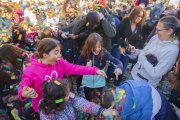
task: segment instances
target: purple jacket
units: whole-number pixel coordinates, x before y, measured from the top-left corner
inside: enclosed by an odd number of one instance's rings
[[[96,115],[100,114],[102,112],[103,108],[98,105],[95,104],[95,103],[87,101],[86,99],[80,97],[77,97],[73,98],[69,99],[69,100],[65,106],[65,109],[56,113],[57,114],[51,114],[47,115],[42,111],[40,111],[40,119],[43,120],[76,120],[77,118],[75,110],[76,110],[87,113],[91,114]]]

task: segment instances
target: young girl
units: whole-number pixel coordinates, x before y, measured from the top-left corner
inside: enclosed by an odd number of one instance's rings
[[[95,104],[96,103],[90,102],[88,101],[83,98],[75,96],[74,94],[70,92],[69,84],[68,84],[67,80],[63,80],[56,79],[49,81],[44,81],[42,86],[43,98],[39,105],[40,119],[43,120],[54,120],[52,119],[61,120],[76,120],[77,118],[75,113],[75,109],[80,111],[95,115],[101,115],[101,114],[105,116],[110,115],[112,115],[113,111],[113,109],[105,109],[100,106]]]
[[[162,120],[176,120],[176,116],[171,106],[162,93],[158,91],[153,87],[146,82],[145,81],[135,80],[127,80],[124,82],[118,87],[114,90],[110,90],[105,92],[102,96],[102,103],[105,108],[107,108],[111,106],[114,106],[123,120],[155,120],[153,119]]]
[[[61,59],[61,54],[60,45],[58,41],[54,39],[48,38],[43,38],[38,45],[38,50],[36,54],[36,59],[32,60],[30,66],[27,67],[24,72],[22,76],[22,80],[19,86],[20,86],[18,90],[18,95],[19,99],[23,101],[27,100],[27,98],[33,98],[32,101],[32,106],[34,111],[37,112],[38,110],[38,106],[39,102],[42,97],[42,93],[41,89],[40,89],[44,80],[48,80],[52,79],[57,78],[63,79],[65,75],[72,74],[80,75],[89,74],[97,74],[106,77],[106,75],[103,71],[99,70],[95,67],[88,67],[71,64],[66,61],[62,58]]]
[[[78,60],[80,64],[88,66],[95,66],[100,69],[103,69],[107,67],[106,64],[107,62],[111,62],[115,67],[115,71],[114,72],[116,76],[116,79],[121,73],[122,67],[122,63],[118,60],[111,56],[111,54],[106,51],[103,47],[103,40],[101,36],[97,33],[91,33],[88,37],[86,41],[84,46],[83,47],[82,52]],[[86,86],[85,87],[84,90],[86,98],[86,99],[91,101],[91,93],[94,89],[98,89],[101,93],[102,92],[102,88],[106,85],[105,78],[99,76],[91,75],[84,75],[82,81],[82,85]]]

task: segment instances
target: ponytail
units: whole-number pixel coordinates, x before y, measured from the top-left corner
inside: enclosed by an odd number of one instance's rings
[[[35,52],[34,53],[34,57],[38,59],[42,58],[37,51]]]
[[[178,23],[174,28],[174,33],[175,35],[178,39],[180,42],[180,23]]]

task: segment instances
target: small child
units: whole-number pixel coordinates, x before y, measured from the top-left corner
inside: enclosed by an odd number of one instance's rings
[[[176,116],[170,104],[163,95],[163,94],[147,83],[148,82],[137,80],[127,80],[124,82],[118,87],[114,90],[109,91],[111,90],[105,92],[102,97],[102,103],[105,108],[107,108],[111,106],[114,106],[123,120],[155,120],[153,119],[162,120],[176,120]]]
[[[83,98],[75,96],[74,94],[70,92],[69,84],[68,84],[67,80],[63,80],[55,79],[54,80],[46,81],[44,81],[42,86],[43,98],[39,105],[40,119],[43,120],[76,120],[76,118],[75,109],[80,111],[95,115],[100,115],[102,114],[103,116],[112,115],[113,111],[113,109],[105,109],[100,106],[95,104],[96,103],[90,102],[88,101]]]

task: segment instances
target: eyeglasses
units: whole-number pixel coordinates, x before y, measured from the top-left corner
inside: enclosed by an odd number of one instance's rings
[[[157,29],[156,27],[156,31],[159,32],[165,30],[169,30],[167,29]]]

